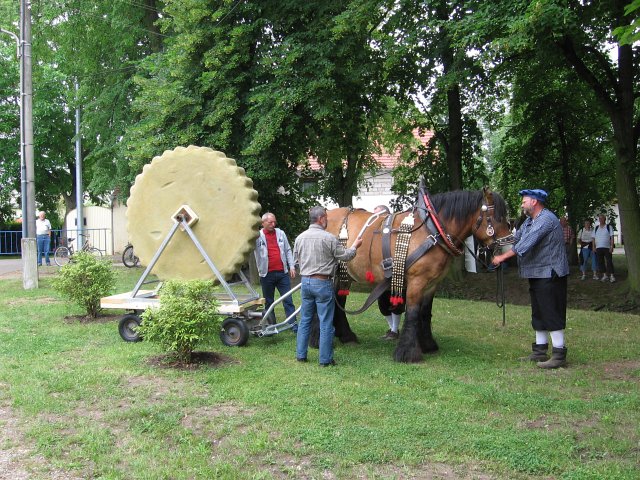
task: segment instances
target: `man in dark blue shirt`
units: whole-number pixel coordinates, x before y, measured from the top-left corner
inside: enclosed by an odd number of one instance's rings
[[[524,359],[538,362],[540,368],[556,368],[566,366],[566,358],[567,350],[564,343],[564,331],[566,326],[567,280],[569,269],[562,227],[557,217],[543,206],[548,195],[544,190],[536,189],[531,190],[527,189],[519,192],[522,197],[522,210],[528,216],[515,235],[515,243],[510,251],[494,257],[492,264],[496,265],[517,255],[520,276],[529,280],[532,309],[532,326],[536,334],[536,342],[532,344],[533,353]],[[550,359],[547,355],[548,345],[548,334],[551,338],[552,346],[552,355]]]

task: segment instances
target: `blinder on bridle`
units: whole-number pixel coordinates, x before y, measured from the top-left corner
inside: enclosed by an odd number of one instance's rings
[[[486,218],[486,235],[493,240],[491,244],[487,245],[487,248],[495,252],[496,249],[509,245],[514,244],[514,237],[511,233],[504,237],[496,238],[495,229],[493,225],[494,221],[494,214],[495,206],[491,205],[483,204],[481,208],[481,212],[478,217],[472,233],[475,235],[480,227],[484,219]]]

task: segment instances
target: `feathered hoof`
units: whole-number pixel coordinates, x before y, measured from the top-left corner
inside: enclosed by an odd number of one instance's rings
[[[393,357],[395,361],[403,363],[418,363],[422,361],[423,357],[422,351],[418,348],[405,349],[398,347],[394,352]]]
[[[338,340],[343,344],[358,344],[360,343],[358,338],[354,333],[339,337],[338,336]]]
[[[429,341],[427,341],[420,345],[423,353],[436,353],[439,349],[439,347],[437,343],[433,340]]]

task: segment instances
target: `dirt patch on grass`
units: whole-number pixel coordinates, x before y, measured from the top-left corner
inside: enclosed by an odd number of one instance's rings
[[[159,399],[168,395],[173,394],[179,395],[183,392],[188,390],[193,392],[193,385],[188,379],[180,378],[166,378],[159,376],[134,376],[126,379],[125,387],[129,389],[144,389],[149,392],[149,396],[146,400],[150,402],[154,399]],[[190,393],[191,396],[202,398],[208,397],[208,393],[204,388],[194,393]]]
[[[95,318],[88,315],[71,315],[65,316],[63,320],[66,323],[105,323],[113,321],[122,317],[122,314],[107,313],[101,313]]]
[[[29,298],[21,298],[5,302],[5,305],[12,307],[17,307],[25,305],[31,305],[35,302],[39,304],[48,304],[63,303],[63,301],[59,299],[50,297],[44,297],[35,299]]]
[[[640,360],[627,360],[629,361],[613,362],[608,362],[603,365],[603,379],[632,382],[640,384]]]
[[[81,480],[85,476],[78,476],[74,473],[56,468],[49,463],[43,456],[36,454],[25,438],[18,420],[9,406],[0,404],[0,480],[25,480],[35,478],[45,478],[53,480]]]
[[[194,370],[204,366],[212,367],[216,368],[221,367],[227,364],[238,363],[235,359],[214,352],[204,351],[196,351],[192,353],[190,361],[186,362],[179,359],[172,353],[163,354],[151,357],[148,361],[149,365],[162,368],[171,368],[181,370]]]

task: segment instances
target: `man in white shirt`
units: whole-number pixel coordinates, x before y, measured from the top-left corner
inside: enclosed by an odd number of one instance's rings
[[[42,266],[42,255],[44,254],[47,267],[51,265],[49,255],[51,229],[51,225],[48,219],[45,218],[45,212],[41,211],[36,221],[37,251],[37,262],[38,266]]]

